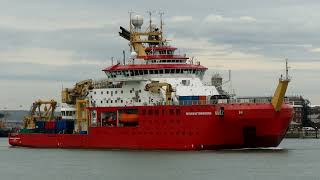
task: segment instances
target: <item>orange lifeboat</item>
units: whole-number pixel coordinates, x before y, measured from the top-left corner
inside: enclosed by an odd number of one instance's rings
[[[136,114],[120,113],[122,114],[119,114],[119,118],[120,122],[130,123],[134,123],[138,122],[138,115]]]

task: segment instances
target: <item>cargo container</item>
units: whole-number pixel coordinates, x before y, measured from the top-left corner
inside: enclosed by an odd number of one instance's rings
[[[56,125],[56,121],[47,121],[45,124],[45,129],[55,129]]]
[[[182,105],[191,105],[193,100],[197,98],[194,98],[194,96],[179,96],[179,104]]]
[[[74,121],[68,120],[59,120],[57,121],[56,122],[56,130],[57,132],[70,131],[72,132],[74,129]]]
[[[199,101],[201,105],[207,104],[206,103],[206,96],[199,96]]]
[[[36,129],[45,129],[45,123],[47,122],[43,121],[36,121],[35,126],[36,124]]]

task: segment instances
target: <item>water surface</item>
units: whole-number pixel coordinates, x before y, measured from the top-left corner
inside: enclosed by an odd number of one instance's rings
[[[314,139],[285,139],[279,148],[252,150],[231,150],[209,151],[191,151],[187,152],[177,151],[140,151],[118,150],[74,150],[52,149],[13,148],[8,145],[6,138],[0,138],[0,179],[29,180],[103,180],[109,179],[112,180],[124,179],[129,180],[133,179],[140,180],[155,180],[159,179],[168,180],[174,179],[181,180],[211,179],[242,180],[250,180],[256,179],[263,180],[272,179],[301,180],[320,179],[320,140]]]

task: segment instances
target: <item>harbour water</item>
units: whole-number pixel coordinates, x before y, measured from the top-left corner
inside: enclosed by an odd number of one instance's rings
[[[6,138],[0,138],[0,179],[31,180],[86,180],[90,179],[97,180],[107,179],[114,180],[122,179],[153,180],[161,179],[166,180],[189,180],[202,179],[251,180],[255,179],[264,180],[284,179],[289,180],[312,180],[320,178],[320,139],[285,139],[281,145],[277,148],[269,149],[247,150],[193,151],[189,152],[173,151],[146,151],[112,150],[74,150],[52,149],[13,148],[8,145]]]

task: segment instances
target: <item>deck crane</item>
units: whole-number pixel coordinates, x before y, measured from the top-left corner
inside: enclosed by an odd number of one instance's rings
[[[24,117],[24,127],[28,129],[34,129],[35,127],[35,121],[48,121],[54,119],[54,114],[57,104],[57,103],[55,100],[45,101],[39,99],[32,104],[29,115]]]
[[[62,90],[61,95],[62,99],[62,103],[65,103],[70,105],[74,105],[76,109],[76,131],[80,131],[85,130],[88,128],[83,128],[84,125],[88,126],[88,112],[86,108],[89,104],[87,99],[86,98],[89,92],[89,90],[93,89],[94,85],[93,80],[89,79],[88,80],[84,80],[76,83],[74,87],[75,88],[66,88]]]

